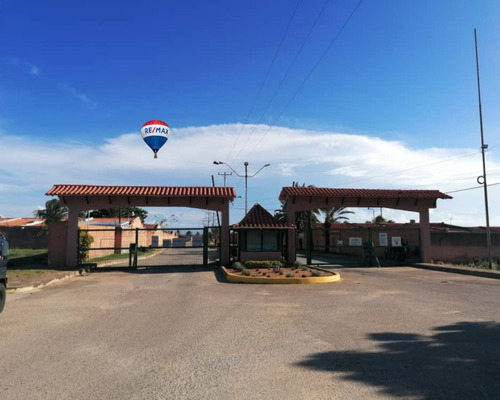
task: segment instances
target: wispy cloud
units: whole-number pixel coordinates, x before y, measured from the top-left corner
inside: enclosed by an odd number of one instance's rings
[[[93,109],[97,107],[98,103],[93,101],[85,94],[79,91],[73,87],[66,83],[61,83],[59,86],[66,92],[73,96],[86,105]]]
[[[37,76],[40,75],[40,68],[33,64],[27,61],[22,60],[16,57],[7,57],[8,62],[12,65],[23,69],[28,74]]]
[[[29,138],[0,133],[4,174],[4,181],[0,188],[2,195],[11,194],[23,188],[22,198],[34,197],[30,210],[42,201],[38,199],[55,183],[138,185],[211,185],[211,175],[231,170],[213,165],[214,160],[226,161],[237,171],[243,174],[243,161],[249,161],[248,173],[252,174],[264,164],[271,163],[270,167],[262,171],[249,182],[250,189],[249,203],[259,202],[272,211],[279,207],[278,197],[281,186],[290,186],[293,181],[324,187],[423,189],[437,189],[444,192],[477,186],[476,177],[482,174],[481,156],[477,149],[443,148],[414,149],[402,142],[385,140],[379,137],[321,131],[313,131],[275,127],[267,134],[261,144],[246,158],[251,148],[243,148],[241,159],[226,159],[240,130],[239,124],[172,129],[169,141],[160,151],[157,160],[143,141],[139,132],[123,134],[92,146],[87,143],[69,142],[44,142]],[[432,214],[433,220],[457,223],[482,223],[484,206],[481,189],[456,193],[453,200],[440,201]],[[500,180],[500,160],[494,148],[488,155],[488,169],[491,173],[490,184]],[[244,193],[243,180],[233,174],[228,180],[228,185],[234,186],[239,194]],[[500,205],[490,204],[491,222],[500,226]],[[500,185],[491,188],[491,199],[500,196]],[[257,135],[268,131],[268,126],[255,126]],[[391,213],[386,214],[393,219],[404,218],[402,212]],[[0,209],[3,214],[10,214],[4,209]]]

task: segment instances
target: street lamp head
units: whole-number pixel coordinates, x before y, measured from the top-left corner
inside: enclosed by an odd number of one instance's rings
[[[221,161],[213,161],[213,164],[217,165],[221,165],[225,163]]]
[[[244,162],[244,166],[248,166],[250,164],[248,162]]]
[[[264,167],[266,167],[270,166],[270,164],[265,164]]]

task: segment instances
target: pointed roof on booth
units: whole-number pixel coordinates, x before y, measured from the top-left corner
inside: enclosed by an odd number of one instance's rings
[[[292,224],[286,224],[280,222],[259,204],[257,203],[251,208],[243,219],[238,223],[232,226],[233,229],[290,229],[294,227]]]

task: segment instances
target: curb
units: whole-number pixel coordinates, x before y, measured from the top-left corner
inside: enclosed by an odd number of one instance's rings
[[[58,282],[72,278],[77,276],[81,276],[87,273],[85,270],[80,270],[71,272],[59,278],[55,278],[47,282],[42,282],[38,284],[30,286],[19,287],[7,288],[7,294],[22,293],[40,289]]]
[[[500,279],[500,271],[492,270],[487,270],[475,269],[466,267],[450,266],[432,264],[422,263],[412,264],[413,267],[421,269],[433,270],[436,271],[453,273],[465,275],[479,276],[480,277],[495,279]]]
[[[244,276],[236,275],[231,273],[224,267],[221,268],[226,278],[229,282],[236,283],[268,284],[306,284],[327,283],[336,282],[340,281],[340,275],[335,272],[322,270],[332,274],[331,276],[316,277],[298,278],[272,278],[258,277]]]

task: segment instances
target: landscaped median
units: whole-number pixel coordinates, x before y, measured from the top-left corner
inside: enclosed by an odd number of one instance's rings
[[[229,282],[238,283],[277,284],[301,284],[324,283],[336,282],[340,281],[340,276],[338,273],[318,268],[296,264],[285,268],[281,262],[273,261],[249,261],[245,263],[236,262],[230,268],[222,267],[223,272]]]

